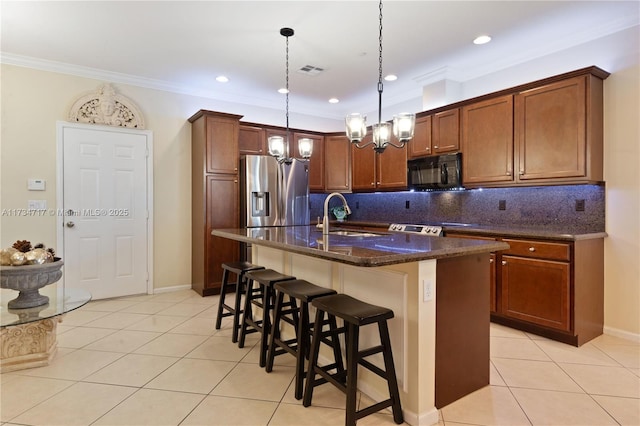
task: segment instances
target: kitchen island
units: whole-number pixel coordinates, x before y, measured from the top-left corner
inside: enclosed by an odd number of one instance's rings
[[[391,232],[335,232],[325,235],[314,226],[283,227],[212,230],[213,235],[252,244],[252,262],[378,305],[393,309],[395,317],[389,321],[389,326],[405,421],[413,425],[430,425],[439,422],[437,409],[489,384],[489,271],[487,267],[490,252],[507,249],[507,243],[494,241],[446,238]],[[376,401],[387,397],[385,384],[376,376],[364,370],[359,378],[359,388]],[[363,329],[362,336],[364,345],[376,344],[377,330]],[[382,365],[382,360],[372,357],[375,364]]]

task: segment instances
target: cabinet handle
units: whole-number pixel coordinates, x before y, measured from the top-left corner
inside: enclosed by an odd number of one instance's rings
[[[500,263],[504,266],[507,265],[507,261],[504,261],[504,260]]]
[[[440,147],[438,146],[433,146],[434,149],[438,149]]]
[[[529,247],[529,252],[534,252],[536,251],[535,247]]]
[[[234,183],[238,183],[238,180],[236,179],[234,179]]]
[[[377,182],[377,185],[380,185],[380,182]]]
[[[489,259],[489,263],[491,264],[494,263],[494,259]]]
[[[522,169],[521,169],[519,174],[522,175],[526,174],[524,173],[526,172]]]
[[[371,182],[371,186],[375,186],[375,182]]]
[[[512,173],[508,171],[504,174],[507,176],[510,176],[511,174]]]

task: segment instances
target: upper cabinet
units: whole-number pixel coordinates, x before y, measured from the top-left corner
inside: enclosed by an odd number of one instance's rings
[[[462,107],[462,141],[463,181],[464,185],[495,182],[513,182],[514,178],[513,171],[513,95],[507,95]]]
[[[300,158],[300,155],[298,149],[298,140],[301,138],[309,138],[313,140],[313,151],[309,161],[309,190],[313,192],[323,192],[325,189],[325,165],[324,142],[324,137],[319,135],[294,132],[293,137],[293,150],[294,156]]]
[[[428,116],[417,117],[415,124],[414,137],[408,144],[408,154],[409,158],[416,158],[431,155],[432,153],[432,115],[426,115]]]
[[[352,188],[353,192],[362,191],[389,190],[399,190],[406,189],[407,185],[407,145],[401,149],[389,147],[381,154],[377,154],[371,146],[362,149],[358,148],[354,145],[351,149],[352,158],[351,162],[352,178]],[[363,145],[372,140],[372,135],[368,134],[362,142]]]
[[[603,145],[602,122],[603,109],[602,100],[602,80],[591,75],[583,75],[518,93],[516,97],[515,108],[516,125],[515,130],[515,142],[518,152],[518,162],[517,179],[522,182],[540,182],[551,179],[558,180],[574,180],[599,181],[603,180],[602,167],[602,149]]]
[[[189,119],[192,124],[192,133],[198,133],[199,140],[204,141],[202,146],[204,163],[204,173],[230,174],[238,174],[238,139],[239,127],[238,116],[234,115],[201,110]]]
[[[464,187],[491,186],[536,185],[597,183],[603,181],[603,81],[609,74],[596,67],[591,67],[532,83],[491,95],[482,96],[477,102],[467,102],[461,108],[462,113],[461,122],[463,170],[462,170]]]
[[[438,154],[458,151],[460,147],[460,119],[459,108],[454,108],[449,110],[440,112],[433,115],[432,130],[432,151],[434,154]]]
[[[325,166],[324,170],[325,182],[325,192],[346,192],[351,190],[351,149],[349,139],[344,135],[326,135],[324,142]]]
[[[238,146],[240,155],[264,155],[268,154],[267,149],[265,131],[262,127],[240,124],[239,131]]]

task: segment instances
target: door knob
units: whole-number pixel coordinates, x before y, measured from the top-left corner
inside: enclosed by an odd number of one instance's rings
[[[69,228],[73,228],[75,225],[75,223],[71,221],[70,221],[66,223],[66,226]]]

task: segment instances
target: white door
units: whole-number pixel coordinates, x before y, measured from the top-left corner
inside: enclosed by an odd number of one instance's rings
[[[62,223],[64,274],[65,287],[82,288],[91,292],[93,300],[148,292],[149,268],[149,222],[148,192],[150,188],[147,157],[150,151],[150,132],[101,126],[62,124],[59,129],[62,147]]]

